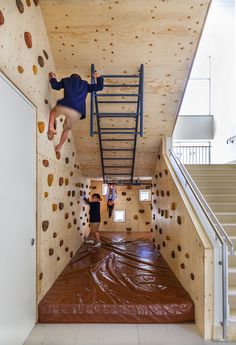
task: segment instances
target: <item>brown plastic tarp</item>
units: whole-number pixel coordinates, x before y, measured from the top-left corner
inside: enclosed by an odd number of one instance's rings
[[[146,237],[134,239],[135,235],[128,235],[120,233],[106,234],[102,237],[103,245],[99,248],[94,248],[89,245],[83,244],[48,292],[39,304],[39,322],[44,323],[171,323],[194,321],[194,305],[190,297],[179,282],[158,251]]]

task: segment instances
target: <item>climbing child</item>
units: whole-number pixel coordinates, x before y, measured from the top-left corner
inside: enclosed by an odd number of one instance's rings
[[[112,185],[108,185],[106,197],[107,203],[107,209],[109,218],[113,217],[112,216],[113,208],[114,210],[115,201],[117,197],[117,195],[115,187]]]
[[[84,198],[85,202],[90,206],[90,213],[89,211],[90,217],[90,223],[91,235],[92,239],[88,240],[85,241],[85,242],[90,244],[94,244],[94,247],[100,247],[101,245],[100,237],[99,232],[99,228],[101,219],[100,212],[100,203],[101,199],[100,195],[95,193],[95,194],[92,195],[92,198],[90,202],[88,198]]]
[[[68,136],[68,132],[75,126],[79,119],[84,119],[86,116],[86,99],[88,92],[99,91],[103,89],[103,79],[96,71],[93,75],[96,81],[96,84],[90,84],[86,81],[81,79],[80,75],[73,74],[69,77],[61,79],[61,81],[57,81],[55,73],[50,72],[49,77],[50,83],[52,88],[56,90],[64,89],[64,98],[58,100],[56,106],[51,110],[49,119],[48,132],[48,139],[51,141],[56,133],[54,126],[55,119],[60,115],[65,115],[65,120],[63,126],[63,131],[60,140],[59,144],[55,147],[56,152],[60,152],[61,148]]]

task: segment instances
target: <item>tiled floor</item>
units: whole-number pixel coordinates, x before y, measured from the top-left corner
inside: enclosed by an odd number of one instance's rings
[[[25,345],[203,345],[218,344],[210,341],[205,341],[200,337],[195,325],[185,324],[177,325],[173,324],[169,325],[165,324],[137,324],[79,324],[37,324],[24,344]],[[236,342],[220,342],[219,345],[229,345],[236,344]]]

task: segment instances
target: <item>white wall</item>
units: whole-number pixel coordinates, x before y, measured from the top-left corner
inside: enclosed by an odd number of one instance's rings
[[[235,51],[235,23],[234,0],[212,0],[212,3],[198,50],[191,75],[191,78],[204,77],[209,77],[209,56],[211,56],[211,113],[214,117],[214,139],[212,142],[212,163],[222,163],[236,160],[236,143],[227,145],[226,139],[236,134],[235,90],[235,61],[236,56]],[[189,92],[187,87],[186,95],[187,101],[183,102],[180,114],[189,114],[189,103],[192,104],[193,113],[197,103],[201,103],[203,100],[202,93],[203,85],[206,85],[206,81],[199,82],[199,92]]]
[[[0,173],[0,270],[1,274],[0,285],[0,345],[21,345],[31,330],[35,322],[36,316],[36,246],[31,244],[31,239],[35,239],[36,225],[36,110],[14,86],[0,73],[0,102],[1,106],[0,119],[1,126],[0,145],[1,168]]]

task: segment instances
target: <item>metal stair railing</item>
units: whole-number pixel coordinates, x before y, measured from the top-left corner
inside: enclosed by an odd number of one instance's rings
[[[137,140],[138,135],[143,136],[143,96],[144,74],[144,67],[142,63],[138,74],[133,74],[129,75],[125,74],[111,75],[101,75],[105,80],[103,92],[91,92],[90,117],[90,136],[98,135],[103,178],[104,182],[108,182],[110,183],[118,181],[122,183],[120,176],[127,177],[123,180],[124,184],[134,184],[134,174]],[[120,112],[120,108],[116,109],[118,104],[131,104],[136,105],[136,111]],[[106,92],[108,88],[122,88],[134,90],[136,91],[134,93],[116,92],[118,93]],[[105,157],[106,152],[112,153],[123,152],[130,153],[130,157],[113,157]],[[120,127],[120,119],[133,119],[134,124],[127,127]],[[128,84],[122,83],[114,83],[109,84],[109,79],[116,80],[114,79],[129,79]],[[112,104],[114,109],[111,112],[100,110],[104,104]],[[102,126],[103,119],[113,119],[113,127]],[[120,165],[105,165],[104,161],[111,160],[120,161]],[[91,66],[91,84],[96,83],[93,75],[95,68],[94,63]],[[121,148],[121,142],[126,142],[131,145],[126,148]],[[131,164],[124,166],[123,161],[127,160],[131,160]],[[109,142],[112,142],[112,148],[104,146]],[[130,170],[126,174],[123,169]],[[96,117],[96,130],[95,128],[95,124],[94,117]],[[136,82],[132,83],[130,79],[134,79]],[[114,169],[121,169],[121,171],[114,171]],[[114,122],[116,118],[118,122]]]

